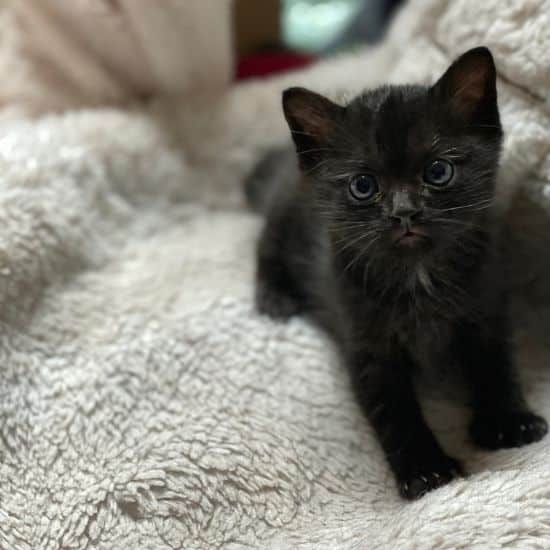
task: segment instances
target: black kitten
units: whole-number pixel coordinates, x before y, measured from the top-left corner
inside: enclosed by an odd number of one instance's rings
[[[344,107],[306,89],[294,88],[284,91],[283,108],[296,147],[302,176],[299,182],[287,180],[269,188],[249,188],[251,198],[267,212],[268,220],[259,245],[257,301],[260,310],[280,319],[305,310],[336,337],[351,372],[353,383],[361,406],[376,431],[403,496],[413,499],[461,474],[460,463],[446,455],[425,422],[410,380],[415,367],[455,365],[468,383],[474,414],[470,429],[474,443],[489,449],[519,446],[542,439],[547,430],[546,421],[529,410],[517,380],[509,340],[506,300],[493,235],[495,226],[491,212],[502,133],[497,103],[495,66],[488,48],[475,48],[457,59],[434,86],[399,86],[379,88],[359,96]]]

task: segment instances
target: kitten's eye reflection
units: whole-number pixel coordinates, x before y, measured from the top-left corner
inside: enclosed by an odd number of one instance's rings
[[[373,175],[366,174],[356,177],[350,181],[349,188],[350,195],[356,200],[363,201],[370,199],[378,192],[378,185],[376,179]]]
[[[426,183],[433,186],[442,187],[449,184],[454,174],[454,167],[449,161],[442,159],[437,159],[432,161],[425,166],[423,178]]]

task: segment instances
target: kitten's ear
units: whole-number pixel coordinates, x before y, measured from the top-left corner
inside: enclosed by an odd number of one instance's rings
[[[487,124],[499,125],[496,83],[496,70],[492,55],[487,47],[478,47],[468,51],[454,61],[437,83],[433,86],[432,91],[438,100],[446,102],[453,114],[466,121],[483,119]]]
[[[307,164],[319,156],[319,149],[326,145],[334,131],[343,112],[344,108],[334,103],[325,97],[304,88],[294,87],[284,90],[282,100],[284,114],[291,131],[292,137],[299,155],[301,165]]]

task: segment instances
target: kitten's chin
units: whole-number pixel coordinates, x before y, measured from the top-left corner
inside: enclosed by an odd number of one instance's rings
[[[407,234],[398,239],[395,244],[401,248],[416,248],[427,245],[427,239],[426,237],[414,234]]]

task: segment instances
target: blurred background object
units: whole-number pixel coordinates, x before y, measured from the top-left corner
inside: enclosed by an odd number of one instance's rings
[[[264,0],[260,2],[253,0],[235,0],[235,40],[237,51],[237,78],[245,78],[262,76],[308,65],[320,56],[324,56],[364,44],[373,44],[381,39],[395,9],[403,0]]]
[[[281,44],[281,31],[282,13],[280,0],[234,0],[235,47],[239,56],[246,56],[267,48],[278,48]]]
[[[156,96],[186,96],[224,91],[232,80],[234,55],[232,45],[231,0],[164,0],[158,3],[145,0],[12,0],[0,5],[0,59],[5,74],[9,74],[0,90],[0,106],[19,104],[32,113],[101,105],[123,105],[135,101],[140,102]]]
[[[155,4],[148,0],[11,0],[7,2],[0,0],[0,58],[5,74],[9,74],[0,91],[0,106],[17,106],[29,114],[102,105],[124,105],[161,96],[201,97],[222,92],[236,80],[264,76],[304,67],[321,57],[380,40],[399,0],[167,0]]]
[[[357,17],[364,5],[372,4],[372,1],[356,0],[282,0],[283,42],[290,47],[311,52],[321,52],[339,39],[353,19]]]

